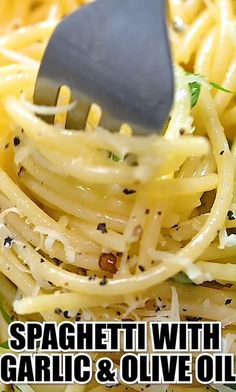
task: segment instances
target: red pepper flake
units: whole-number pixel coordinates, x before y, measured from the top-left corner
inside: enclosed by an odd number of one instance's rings
[[[145,271],[145,267],[141,265],[138,266],[138,267],[141,272],[144,272]]]
[[[101,231],[103,235],[104,234],[107,233],[106,223],[99,223],[97,227],[97,230]]]
[[[136,193],[136,190],[130,189],[125,188],[123,191],[124,194],[126,195],[130,195]]]
[[[20,138],[16,136],[15,138],[14,136],[13,143],[15,147],[19,145],[20,143]]]
[[[236,219],[234,215],[233,211],[229,210],[231,211],[228,211],[227,216],[229,221],[230,220],[231,221]]]
[[[220,153],[221,157],[223,155],[225,151],[223,149]]]
[[[112,253],[102,253],[99,258],[99,266],[101,270],[115,274],[117,271],[117,257]]]
[[[228,305],[232,303],[232,299],[228,298],[230,299],[228,299],[225,301],[225,305]]]

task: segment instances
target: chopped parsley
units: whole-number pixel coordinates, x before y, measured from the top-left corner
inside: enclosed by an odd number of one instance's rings
[[[191,108],[192,108],[197,104],[201,91],[201,82],[197,81],[192,81],[194,82],[190,82],[189,85],[191,96]],[[234,94],[234,92],[229,90],[218,84],[210,81],[209,84],[211,87],[212,88],[217,89],[226,93],[229,93]],[[197,76],[203,79],[204,81],[204,77],[198,74],[195,74],[187,73],[187,75],[192,75]]]
[[[200,83],[195,81],[196,82],[193,82],[189,83],[190,90],[191,94],[191,108],[193,108],[197,103],[200,95],[201,89],[201,85]]]
[[[121,158],[115,154],[113,153],[112,152],[111,159],[115,162],[120,162],[121,160]]]

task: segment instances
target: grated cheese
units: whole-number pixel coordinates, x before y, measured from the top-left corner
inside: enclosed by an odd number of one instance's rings
[[[24,107],[31,112],[41,115],[51,115],[65,113],[74,109],[77,103],[77,101],[74,101],[66,105],[54,106],[48,106],[40,105],[36,105],[26,100],[22,94],[20,98]]]
[[[192,263],[192,264],[186,267],[184,271],[190,280],[196,284],[201,284],[206,281],[212,281],[213,279],[212,275],[209,273],[203,272],[199,267]]]
[[[61,233],[60,233],[55,230],[40,226],[36,226],[34,229],[35,232],[38,232],[43,234],[47,236],[47,237],[44,242],[45,244],[45,248],[50,252],[54,251],[53,250],[53,246],[55,241],[57,241],[61,242],[64,247],[65,253],[66,258],[68,262],[73,263],[75,262],[75,251],[74,247],[71,246],[68,239]]]
[[[236,244],[236,235],[234,234],[232,234],[228,236],[227,233],[225,229],[221,230],[220,229],[219,238],[219,249],[223,249],[235,246]]]

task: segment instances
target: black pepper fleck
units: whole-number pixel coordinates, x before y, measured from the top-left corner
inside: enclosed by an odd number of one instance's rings
[[[9,237],[6,237],[4,240],[4,247],[9,248],[13,247],[12,246],[13,238]]]
[[[127,188],[123,190],[123,193],[126,195],[130,195],[136,193],[136,190],[131,189],[127,189]]]
[[[104,234],[107,233],[106,223],[99,223],[97,227],[97,230],[101,231],[103,235]]]
[[[99,284],[102,286],[106,285],[107,283],[107,278],[104,276],[102,280],[101,280]]]
[[[23,166],[21,166],[18,172],[18,177],[20,177],[20,176],[25,170]]]
[[[176,224],[171,227],[173,228],[178,229],[179,226],[180,225]]]
[[[200,321],[202,320],[202,317],[187,316],[186,317],[186,321],[197,321],[195,322]]]
[[[20,143],[20,138],[16,136],[15,138],[14,136],[13,143],[15,147],[19,145]]]
[[[230,221],[235,220],[236,219],[234,215],[233,211],[229,210],[231,211],[228,211],[227,216]]]
[[[138,266],[138,267],[141,272],[144,272],[145,271],[145,267],[141,265]]]
[[[228,298],[230,299],[228,299],[225,301],[225,305],[228,305],[232,303],[232,299]]]
[[[220,153],[221,157],[223,155],[225,151],[223,149]]]

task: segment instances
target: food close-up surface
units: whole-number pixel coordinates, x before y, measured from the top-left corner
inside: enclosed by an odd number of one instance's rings
[[[0,0],[0,355],[11,351],[8,345],[8,326],[11,321],[52,321],[59,322],[108,321],[194,321],[219,321],[222,327],[222,352],[236,354],[236,112],[236,0],[167,0],[167,20],[173,63],[175,90],[173,106],[161,134],[140,135],[126,123],[115,132],[101,126],[102,107],[93,102],[84,129],[66,129],[66,117],[76,103],[70,99],[70,91],[65,86],[61,89],[56,106],[35,105],[34,90],[41,61],[49,40],[58,23],[73,11],[92,2],[88,0]],[[116,391],[182,392],[229,391],[231,386],[201,385],[195,380],[193,385],[126,385],[122,383],[109,389]],[[94,379],[87,385],[0,385],[0,391],[45,392],[103,392],[108,389]],[[118,367],[120,354],[112,351],[109,356]],[[98,359],[101,353],[90,353],[93,360]],[[54,123],[49,123],[46,117],[54,115]]]

